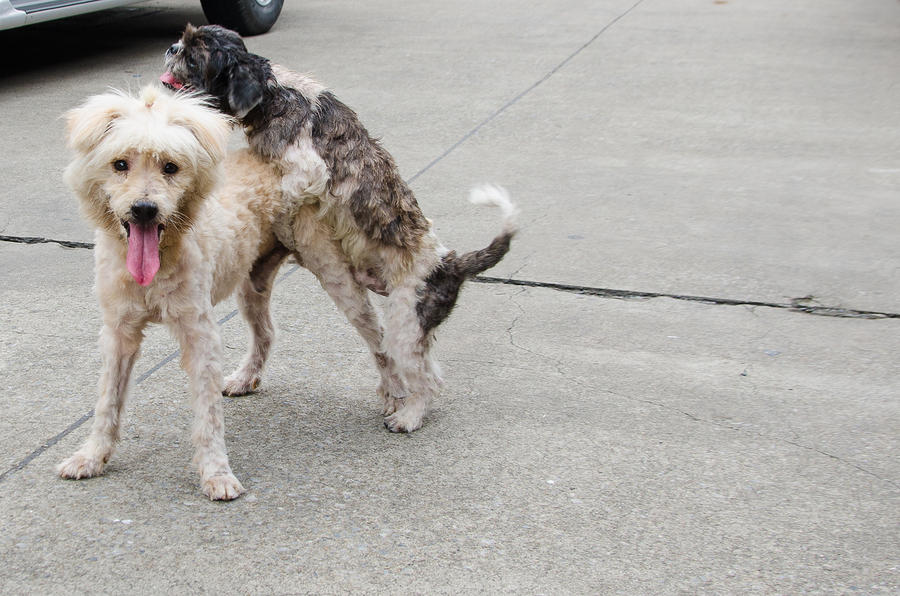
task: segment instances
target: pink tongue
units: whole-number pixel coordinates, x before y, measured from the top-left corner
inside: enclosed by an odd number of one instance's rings
[[[127,267],[137,283],[142,286],[146,286],[151,283],[160,266],[158,242],[159,238],[159,224],[147,225],[140,225],[131,223],[128,241]]]
[[[183,84],[179,81],[171,74],[171,73],[167,72],[160,76],[159,80],[164,83],[169,85],[177,89],[183,89]]]

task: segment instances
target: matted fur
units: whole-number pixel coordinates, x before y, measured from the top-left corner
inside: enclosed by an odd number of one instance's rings
[[[139,356],[144,327],[150,323],[164,323],[181,345],[181,362],[189,377],[189,398],[195,414],[192,436],[203,491],[210,499],[233,499],[244,491],[229,465],[225,446],[222,389],[245,391],[259,382],[258,355],[251,349],[242,368],[223,382],[221,341],[212,306],[239,288],[239,305],[258,338],[274,334],[268,305],[274,271],[253,269],[259,256],[269,254],[278,243],[271,226],[280,207],[280,174],[246,149],[226,156],[226,145],[231,127],[230,120],[195,96],[172,96],[153,86],[142,89],[138,98],[115,92],[95,96],[67,114],[69,147],[76,152],[65,173],[65,180],[79,198],[83,214],[96,228],[96,293],[101,307],[103,324],[99,342],[102,359],[98,399],[91,434],[84,445],[56,469],[61,476],[74,479],[100,475],[119,441],[123,411],[130,392],[133,367]],[[143,216],[143,225],[157,226],[160,269],[142,286],[127,265],[130,235]],[[245,374],[248,366],[255,375]]]
[[[382,379],[377,391],[382,398],[386,426],[393,431],[411,432],[419,428],[441,386],[440,371],[431,354],[434,330],[451,312],[463,281],[495,265],[508,252],[510,239],[516,232],[515,210],[504,190],[491,186],[476,193],[481,203],[503,208],[502,230],[488,248],[458,256],[441,245],[389,153],[367,133],[354,112],[311,77],[291,71],[249,52],[238,34],[218,26],[187,27],[181,40],[170,48],[166,57],[167,73],[160,79],[170,87],[209,93],[222,111],[240,120],[252,151],[280,168],[286,209],[276,226],[276,235],[286,249],[274,253],[277,258],[291,252],[316,275],[328,293],[369,344]],[[371,303],[366,289],[386,296],[383,321]]]

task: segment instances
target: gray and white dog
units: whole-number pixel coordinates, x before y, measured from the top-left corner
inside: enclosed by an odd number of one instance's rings
[[[284,208],[274,227],[281,245],[259,260],[255,269],[260,295],[268,296],[271,272],[291,253],[312,273],[367,342],[382,377],[379,387],[386,427],[395,432],[411,432],[419,428],[442,384],[439,368],[431,354],[435,328],[451,313],[463,281],[497,264],[507,252],[517,228],[516,210],[503,188],[489,186],[472,191],[472,203],[501,207],[503,215],[501,231],[486,248],[460,255],[446,249],[436,237],[389,153],[369,135],[353,111],[311,77],[290,71],[248,51],[239,34],[217,26],[189,27],[166,54],[167,72],[160,78],[168,87],[209,94],[220,110],[240,121],[252,151],[280,168]],[[253,326],[253,346],[242,366],[229,380],[224,391],[233,395],[249,392],[259,381],[272,338],[267,326]],[[267,318],[269,306],[247,301],[242,306],[249,321],[255,320],[254,309],[261,308]],[[371,304],[367,290],[385,296],[383,319]]]

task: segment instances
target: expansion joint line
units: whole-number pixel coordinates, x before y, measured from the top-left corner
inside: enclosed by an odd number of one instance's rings
[[[552,69],[540,79],[493,113],[473,128],[443,153],[410,178],[406,183],[410,184],[444,159],[466,141],[495,119],[554,75],[595,41],[612,26],[635,9],[644,0],[638,0],[636,3],[608,23],[589,40]]]
[[[714,305],[765,307],[820,316],[843,318],[872,319],[889,319],[900,318],[900,313],[860,310],[822,306],[814,303],[815,299],[812,295],[792,299],[790,303],[782,303],[663,293],[631,291],[513,279],[478,276],[472,279],[477,283],[506,285],[550,289],[570,293],[625,300],[636,299],[668,298],[678,300]]]
[[[789,303],[759,301],[663,293],[622,290],[504,278],[478,276],[472,280],[477,283],[519,286],[548,289],[571,293],[623,300],[636,299],[668,298],[678,300],[714,305],[765,307],[827,317],[866,319],[891,319],[900,318],[900,313],[873,311],[824,306],[815,303],[815,297],[811,295],[792,299]],[[26,237],[0,236],[0,241],[28,244],[37,244],[54,243],[68,248],[93,249],[95,244],[43,238]],[[144,374],[149,375],[169,361],[165,360]],[[220,322],[220,325],[237,314],[236,310]],[[296,267],[284,275],[282,279],[297,269]],[[0,473],[0,483],[6,476]],[[140,377],[137,382],[142,381],[144,377]]]
[[[636,299],[668,298],[678,300],[714,305],[765,307],[827,317],[866,319],[891,319],[900,318],[900,313],[873,311],[824,306],[815,303],[815,297],[811,295],[791,299],[790,303],[784,303],[663,293],[622,290],[504,278],[478,276],[472,280],[478,283],[507,285],[549,289],[571,293],[623,300]],[[67,248],[93,249],[95,244],[43,238],[4,236],[0,235],[0,241],[28,244],[41,244],[54,243]],[[220,322],[220,324],[235,316],[236,310]],[[169,361],[163,361],[156,366],[162,366]],[[283,276],[291,275],[296,267]],[[152,374],[156,367],[144,374]],[[0,473],[0,483],[5,476]],[[137,382],[144,380],[140,378]]]
[[[39,244],[54,243],[67,248],[94,249],[94,243],[88,243],[50,239],[46,238],[32,237],[21,237],[0,235],[0,241],[6,242],[26,244]]]

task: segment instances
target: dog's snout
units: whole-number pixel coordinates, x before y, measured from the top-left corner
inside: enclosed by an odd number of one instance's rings
[[[155,219],[158,213],[158,208],[154,203],[147,201],[140,201],[131,206],[131,213],[137,223],[142,224],[146,224]]]
[[[169,56],[173,56],[177,54],[179,50],[179,44],[175,43],[167,50],[166,55]]]

